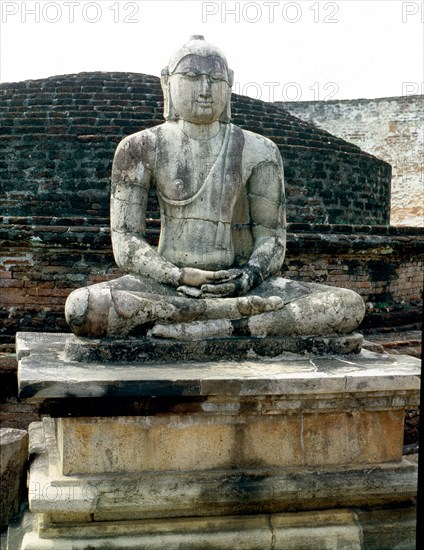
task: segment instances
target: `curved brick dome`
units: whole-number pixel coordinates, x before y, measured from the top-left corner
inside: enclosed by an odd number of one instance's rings
[[[143,74],[94,72],[57,76],[41,80],[3,84],[0,138],[0,173],[2,184],[2,214],[6,216],[49,216],[62,218],[85,217],[88,224],[107,223],[109,207],[109,180],[114,149],[123,136],[162,123],[162,94],[158,77]],[[241,127],[267,136],[278,145],[284,161],[288,202],[288,222],[388,224],[389,210],[391,166],[364,152],[357,147],[309,124],[270,104],[242,96],[233,95],[232,108],[233,122]],[[152,202],[149,216],[158,218],[156,205]]]

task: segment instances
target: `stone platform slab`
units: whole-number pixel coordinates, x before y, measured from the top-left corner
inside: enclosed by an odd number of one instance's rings
[[[65,355],[67,359],[85,362],[138,362],[144,363],[202,361],[214,361],[218,360],[237,361],[249,359],[265,359],[275,357],[287,352],[291,353],[316,355],[331,354],[354,354],[360,352],[363,341],[362,335],[357,333],[346,335],[328,336],[268,337],[264,338],[242,337],[217,338],[192,341],[161,339],[149,337],[120,339],[116,338],[107,338],[101,339],[77,337],[73,335],[68,337],[65,347]]]
[[[337,401],[336,410],[342,400],[346,409],[349,405],[355,408],[367,401],[371,408],[397,408],[416,405],[419,399],[420,375],[420,360],[409,356],[383,356],[365,351],[355,355],[337,356],[306,356],[294,354],[283,354],[278,357],[232,361],[131,363],[111,362],[78,362],[65,358],[65,347],[70,335],[58,333],[18,333],[16,343],[19,366],[19,397],[42,403],[62,401],[64,414],[67,406],[72,407],[67,401],[78,399],[78,406],[84,408],[84,399],[105,401],[131,397],[148,398],[166,396],[170,403],[185,399],[204,403],[218,396],[228,401],[259,396],[274,398],[280,396],[279,408],[310,410],[323,408],[332,409],[333,398]],[[106,416],[121,414],[116,408],[112,411],[104,411]],[[140,404],[139,409],[143,415],[147,412]],[[211,408],[220,407],[211,403]],[[135,414],[137,410],[136,404],[133,409]]]
[[[413,504],[396,510],[384,508],[380,509],[330,509],[321,511],[242,516],[226,516],[207,518],[185,518],[171,519],[166,522],[159,520],[145,520],[141,522],[110,522],[108,526],[92,524],[85,527],[62,524],[54,526],[54,536],[46,537],[47,533],[40,529],[42,522],[33,514],[27,514],[8,531],[8,550],[71,550],[120,549],[155,550],[159,548],[169,550],[226,550],[230,548],[236,550],[384,550],[392,549],[415,550],[415,510]]]
[[[71,527],[59,526],[55,538],[46,539],[37,534],[37,525],[31,525],[32,530],[19,537],[19,532],[14,533],[14,544],[18,543],[21,550],[67,550],[116,548],[123,549],[156,550],[160,548],[169,550],[186,549],[212,549],[227,550],[231,548],[243,550],[324,550],[331,548],[342,550],[362,550],[361,530],[355,514],[349,510],[328,510],[314,513],[262,515],[210,518],[187,518],[175,520],[169,520],[165,526],[163,522],[152,520],[141,523],[131,522],[116,523],[109,526],[109,530],[115,533],[114,537],[94,537],[96,531],[88,527],[82,535]],[[8,539],[12,542],[12,534]]]

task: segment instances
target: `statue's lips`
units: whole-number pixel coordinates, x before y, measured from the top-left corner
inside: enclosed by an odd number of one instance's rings
[[[197,101],[196,103],[202,107],[208,107],[212,106],[212,101]]]

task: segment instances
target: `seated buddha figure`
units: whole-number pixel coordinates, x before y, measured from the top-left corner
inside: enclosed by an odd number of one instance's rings
[[[199,36],[194,36],[173,55],[161,78],[164,97],[164,123],[128,136],[118,145],[113,162],[111,197],[111,230],[114,255],[117,265],[127,273],[120,278],[75,290],[68,297],[65,310],[67,322],[76,335],[91,337],[147,336],[158,338],[199,339],[216,337],[247,336],[251,337],[348,334],[358,326],[364,316],[364,303],[359,295],[350,290],[288,280],[279,275],[286,249],[285,206],[282,159],[275,144],[262,136],[242,129],[230,123],[230,103],[233,75],[222,52]],[[145,239],[146,206],[150,189],[156,193],[160,207],[161,227],[158,248],[152,247]]]

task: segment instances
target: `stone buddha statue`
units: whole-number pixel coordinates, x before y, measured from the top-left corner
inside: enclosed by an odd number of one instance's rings
[[[164,124],[129,135],[119,143],[113,162],[111,198],[111,226],[113,249],[116,262],[127,274],[120,278],[76,290],[68,297],[65,310],[67,322],[76,335],[91,337],[147,336],[155,338],[197,339],[243,335],[257,337],[276,336],[349,334],[358,326],[364,316],[364,303],[359,295],[350,290],[288,280],[279,275],[286,248],[285,207],[282,160],[276,145],[264,137],[230,124],[230,103],[233,75],[222,52],[199,36],[194,36],[173,55],[161,78],[164,97]],[[150,246],[145,239],[146,207],[150,188],[157,194],[160,207],[161,227],[158,249]]]

